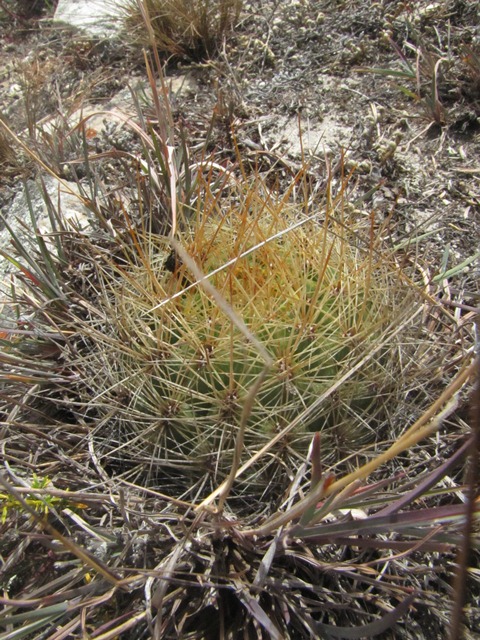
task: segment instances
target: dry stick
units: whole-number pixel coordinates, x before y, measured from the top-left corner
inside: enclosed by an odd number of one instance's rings
[[[165,298],[159,303],[153,307],[147,310],[144,314],[149,314],[166,305],[177,298],[181,297],[188,291],[199,284],[201,284],[207,280],[212,278],[217,274],[225,270],[232,265],[263,247],[295,229],[300,227],[310,221],[318,219],[317,213],[314,215],[304,218],[249,248],[238,255],[232,258],[207,274],[203,274],[201,278],[196,276],[197,280],[174,294]]]
[[[449,640],[461,640],[464,636],[464,608],[466,597],[468,574],[468,569],[476,507],[476,498],[479,492],[480,474],[480,356],[476,358],[476,381],[471,400],[472,442],[469,459],[467,503],[466,508],[466,519],[464,529],[464,537],[463,544],[460,548],[457,555],[457,570],[454,585],[455,598],[449,636]]]
[[[107,495],[104,493],[97,493],[79,492],[63,490],[52,487],[46,488],[40,488],[24,487],[14,486],[15,490],[21,494],[30,494],[34,493],[40,496],[51,496],[67,500],[71,503],[87,503],[96,505],[106,503],[111,504],[113,499],[117,500],[120,498],[116,495]],[[132,497],[134,501],[140,504],[144,504],[143,498]]]
[[[120,637],[122,633],[126,632],[131,628],[135,626],[146,618],[147,612],[142,610],[141,612],[128,619],[127,621],[112,629],[98,636],[95,636],[95,640],[112,640]]]

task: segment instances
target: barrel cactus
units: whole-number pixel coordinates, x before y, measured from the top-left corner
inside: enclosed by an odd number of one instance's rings
[[[266,199],[256,203],[242,201],[221,214],[203,209],[184,223],[178,232],[179,242],[212,286],[270,354],[273,363],[255,397],[245,432],[243,462],[282,431],[286,433],[250,471],[260,485],[285,476],[306,456],[313,432],[322,431],[325,455],[335,452],[351,453],[374,438],[387,400],[400,382],[398,343],[379,344],[403,316],[407,291],[390,259],[379,250],[370,233],[369,240],[335,220],[302,219],[297,207],[276,206]],[[99,428],[97,436],[107,454],[147,462],[150,467],[192,478],[210,477],[212,487],[224,478],[231,467],[244,399],[266,365],[254,342],[249,341],[173,250],[166,237],[143,233],[136,243],[136,257],[114,275],[102,276],[107,321],[97,339],[104,346],[91,353],[91,370],[98,406],[106,406],[112,431]],[[319,399],[345,376],[345,380],[320,403]]]

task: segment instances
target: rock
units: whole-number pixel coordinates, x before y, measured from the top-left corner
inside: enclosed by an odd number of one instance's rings
[[[49,197],[55,210],[61,209],[63,218],[81,231],[87,232],[90,226],[88,209],[84,206],[79,196],[79,191],[76,183],[63,181],[63,185],[51,177],[44,177],[44,183]],[[10,206],[8,218],[8,224],[27,252],[34,243],[34,235],[32,231],[32,224],[27,197],[24,188],[16,196]],[[39,232],[43,235],[47,243],[52,242],[47,238],[52,229],[44,194],[38,183],[29,180],[27,187],[34,219]],[[0,292],[4,292],[9,286],[9,275],[18,270],[7,259],[0,255]],[[12,236],[0,218],[0,249],[17,259],[17,253],[11,244]],[[24,259],[19,259],[20,263],[24,264]]]
[[[53,23],[62,23],[79,29],[94,38],[99,38],[114,36],[119,32],[122,26],[121,15],[124,4],[124,0],[59,0],[53,19]]]

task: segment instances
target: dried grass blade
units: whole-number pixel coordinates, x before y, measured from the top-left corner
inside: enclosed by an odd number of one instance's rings
[[[252,333],[248,328],[244,321],[232,308],[226,300],[208,280],[208,276],[204,274],[178,240],[172,238],[171,241],[172,246],[195,277],[198,283],[215,301],[219,307],[244,336],[247,340],[253,344],[264,360],[267,367],[273,366],[273,359],[264,346]]]
[[[270,617],[266,613],[254,597],[251,596],[246,589],[244,584],[237,580],[235,582],[237,589],[237,597],[247,610],[253,617],[269,634],[271,640],[283,640],[284,636],[279,631],[273,623]]]
[[[428,490],[439,482],[446,474],[449,469],[460,461],[472,446],[472,440],[470,439],[465,442],[463,446],[445,462],[437,468],[430,474],[410,492],[400,498],[375,515],[389,515],[399,511],[409,505],[418,497],[425,496]]]
[[[474,363],[469,366],[465,366],[442,394],[407,431],[403,436],[386,451],[378,456],[373,460],[335,482],[327,488],[326,495],[332,494],[358,479],[364,479],[388,460],[392,459],[424,438],[438,430],[444,419],[455,410],[457,403],[457,394],[472,375],[474,371]]]
[[[320,637],[333,638],[338,638],[341,640],[359,640],[362,638],[371,638],[387,631],[406,613],[416,597],[415,593],[406,598],[390,612],[381,618],[361,627],[339,627],[316,622],[316,626]]]

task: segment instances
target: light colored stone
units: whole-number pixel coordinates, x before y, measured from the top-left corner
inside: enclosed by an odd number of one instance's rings
[[[303,153],[324,156],[336,151],[341,147],[347,145],[351,134],[348,128],[332,116],[324,117],[321,123],[310,125],[304,121],[301,122],[301,133],[299,130],[299,122],[297,116],[280,118],[278,125],[278,131],[275,143],[283,142],[287,148],[287,152],[293,156],[301,156],[303,147]],[[281,138],[277,138],[280,134]]]
[[[80,29],[90,36],[103,38],[117,34],[120,30],[122,25],[121,16],[125,0],[59,0],[53,19],[53,23],[62,23]]]
[[[51,177],[44,177],[44,183],[49,197],[55,210],[60,209],[62,214],[62,219],[74,228],[86,233],[90,227],[90,219],[88,210],[82,202],[77,185],[72,182],[63,181],[63,184]],[[8,224],[25,249],[29,251],[34,245],[34,234],[32,230],[33,226],[26,193],[23,189],[14,199],[9,209]],[[39,232],[47,243],[53,243],[49,236],[52,232],[52,227],[44,195],[39,185],[33,181],[28,181],[27,187],[34,219]],[[9,275],[19,270],[12,263],[0,255],[0,293],[9,288]],[[16,258],[18,257],[12,243],[12,237],[7,227],[0,221],[0,249]],[[24,260],[19,257],[19,262],[24,264]]]

